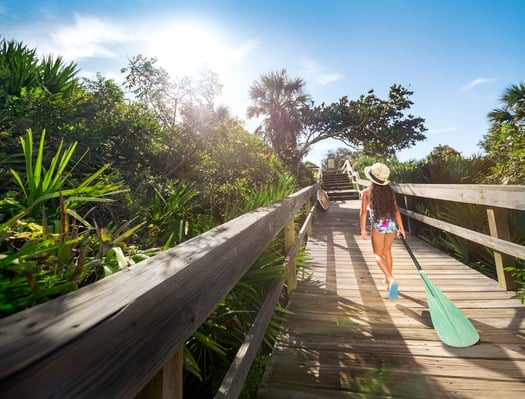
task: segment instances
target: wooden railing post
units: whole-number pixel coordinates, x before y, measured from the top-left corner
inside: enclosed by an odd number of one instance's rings
[[[295,227],[294,218],[292,218],[286,225],[284,229],[284,245],[285,257],[292,247],[295,241]],[[297,288],[296,266],[295,257],[293,257],[289,263],[288,277],[287,282],[288,292],[291,292]]]
[[[487,208],[487,213],[490,235],[497,238],[510,241],[510,234],[508,224],[508,214],[506,209],[493,207],[495,208]],[[503,289],[510,290],[514,290],[518,287],[510,273],[504,270],[505,267],[514,265],[514,259],[512,256],[501,253],[497,251],[493,251],[497,274],[499,284]]]
[[[184,353],[184,348],[180,348],[176,353],[149,382],[136,397],[135,399],[183,399],[183,375]]]
[[[305,204],[305,215],[309,215],[311,211],[312,207],[312,199],[310,198]],[[307,228],[306,229],[308,238],[312,233],[312,223],[311,219],[310,219],[307,224]]]
[[[411,218],[407,218],[407,230],[409,234],[414,235],[416,234],[414,220]],[[407,195],[403,195],[404,199],[404,201],[405,209],[410,211],[413,203],[412,196]]]

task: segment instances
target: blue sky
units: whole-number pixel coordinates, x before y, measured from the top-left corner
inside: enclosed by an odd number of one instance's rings
[[[81,76],[92,78],[98,73],[122,82],[121,68],[126,66],[129,58],[140,53],[158,58],[158,63],[174,76],[196,73],[204,66],[218,73],[224,91],[217,102],[230,108],[231,112],[246,121],[246,128],[252,132],[258,121],[246,120],[245,113],[250,101],[248,94],[250,85],[262,75],[285,68],[290,76],[302,78],[306,83],[306,90],[317,104],[333,102],[344,96],[355,99],[372,88],[379,97],[386,97],[391,84],[400,84],[413,91],[411,113],[426,120],[427,140],[398,154],[400,160],[425,158],[436,145],[449,145],[467,156],[482,152],[479,143],[488,128],[487,113],[500,105],[499,99],[505,87],[525,81],[525,0],[395,0],[255,1],[241,0],[177,1],[107,0],[75,1],[5,0],[0,3],[0,37],[21,41],[45,55],[61,55],[68,61],[74,61],[81,69]],[[344,146],[338,142],[326,141],[315,146],[307,159],[319,163],[328,150]]]

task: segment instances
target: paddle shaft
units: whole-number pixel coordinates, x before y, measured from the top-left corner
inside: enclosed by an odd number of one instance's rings
[[[408,245],[405,238],[404,239],[403,235],[400,235],[400,238],[408,252],[415,265],[419,271],[421,271],[423,270],[421,266],[415,257],[415,256],[412,251]]]

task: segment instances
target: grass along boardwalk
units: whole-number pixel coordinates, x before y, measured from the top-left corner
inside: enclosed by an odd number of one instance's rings
[[[465,348],[448,347],[441,342],[432,326],[422,279],[400,240],[396,239],[393,247],[394,275],[399,285],[399,300],[388,301],[382,274],[374,259],[370,241],[361,240],[359,225],[359,200],[331,203],[328,212],[319,213],[307,245],[311,266],[310,273],[300,279],[297,290],[291,296],[288,308],[292,313],[287,318],[258,393],[257,399],[370,398],[441,398],[512,399],[525,395],[525,307],[516,299],[510,299],[513,293],[502,290],[496,282],[411,236],[406,239],[419,262],[431,280],[462,310],[479,332],[481,340],[476,345]]]

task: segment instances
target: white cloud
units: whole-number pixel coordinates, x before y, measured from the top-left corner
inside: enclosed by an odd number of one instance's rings
[[[425,133],[428,134],[435,135],[444,134],[456,132],[459,130],[457,127],[447,127],[445,128],[431,128]]]
[[[321,85],[325,85],[334,81],[342,79],[343,75],[339,73],[330,70],[326,67],[312,60],[306,59],[302,61],[303,67],[303,73],[311,80]]]
[[[134,40],[126,29],[111,22],[94,17],[79,15],[74,15],[73,21],[68,23],[46,20],[38,24],[22,25],[14,28],[12,34],[17,40],[36,48],[40,54],[46,55],[50,54],[59,55],[71,61],[88,58],[113,58],[117,56],[113,46]]]
[[[480,77],[466,84],[459,89],[463,92],[465,92],[469,91],[475,87],[480,85],[486,83],[490,82],[494,80],[493,78],[488,78]]]
[[[57,47],[59,52],[69,59],[75,59],[96,57],[113,58],[117,56],[111,48],[112,45],[129,41],[131,39],[124,29],[113,23],[104,21],[93,17],[86,17],[75,14],[74,24],[69,26],[65,26],[51,34],[52,43]]]

